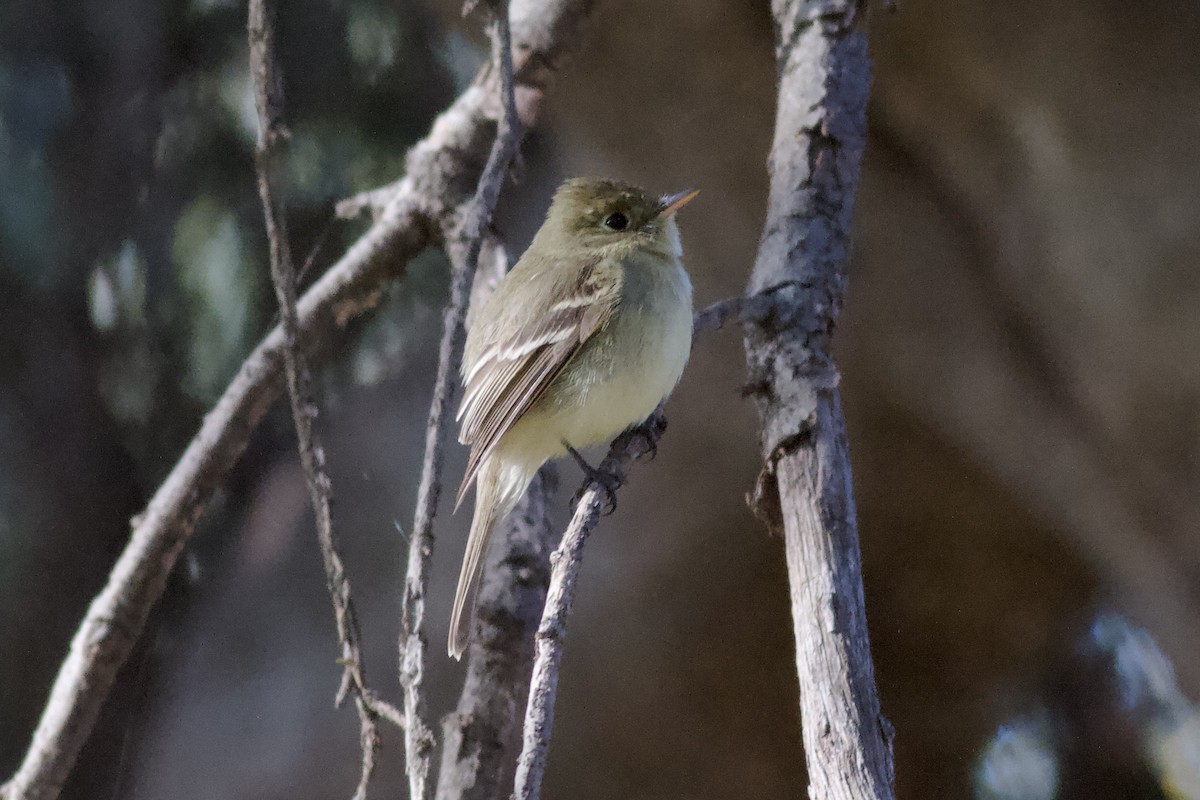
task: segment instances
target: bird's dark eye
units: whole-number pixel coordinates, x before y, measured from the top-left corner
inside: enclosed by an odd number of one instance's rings
[[[628,227],[629,221],[626,215],[620,212],[616,212],[606,217],[603,223],[605,227],[615,231],[623,231]]]

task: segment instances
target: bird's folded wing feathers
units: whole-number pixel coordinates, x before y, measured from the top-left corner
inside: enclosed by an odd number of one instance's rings
[[[493,343],[483,351],[475,362],[465,365],[463,398],[457,415],[460,425],[459,441],[472,447],[468,465],[456,499],[456,507],[460,504],[483,462],[504,435],[537,400],[590,336],[605,325],[615,308],[618,291],[615,285],[604,285],[590,269],[584,271],[566,292],[550,304],[543,314],[529,316],[530,323],[504,340]]]

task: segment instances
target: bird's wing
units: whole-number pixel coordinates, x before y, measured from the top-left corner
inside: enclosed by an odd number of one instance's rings
[[[609,320],[616,305],[618,289],[614,282],[600,280],[595,267],[587,267],[558,291],[550,293],[551,302],[542,314],[522,314],[529,322],[503,339],[488,343],[474,362],[464,366],[464,394],[457,416],[460,423],[460,442],[472,446],[469,461],[456,498],[456,506],[461,503],[481,464],[501,439],[536,401],[585,342]]]

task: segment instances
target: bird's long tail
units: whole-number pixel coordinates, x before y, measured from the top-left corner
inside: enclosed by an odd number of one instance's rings
[[[528,487],[538,467],[526,470],[523,465],[507,462],[493,455],[482,466],[477,476],[475,510],[460,573],[450,624],[448,651],[451,657],[459,659],[467,646],[471,633],[475,607],[491,536],[496,524],[509,513]]]

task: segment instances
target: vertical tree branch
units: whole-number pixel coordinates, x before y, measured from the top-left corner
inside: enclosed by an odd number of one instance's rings
[[[275,181],[289,134],[284,120],[282,78],[275,55],[274,10],[266,0],[250,0],[248,27],[251,73],[254,86],[259,125],[256,159],[257,181],[269,243],[271,277],[280,310],[280,323],[284,338],[283,356],[286,382],[298,444],[299,454],[313,507],[317,534],[340,643],[343,675],[336,702],[340,706],[347,692],[353,691],[360,721],[361,771],[354,799],[364,800],[373,770],[378,741],[375,711],[365,683],[365,669],[360,643],[360,634],[344,566],[336,548],[332,517],[333,487],[326,470],[323,445],[314,424],[318,410],[311,393],[307,359],[300,348],[295,271],[289,245],[285,213]]]
[[[434,544],[433,526],[440,489],[444,444],[457,388],[457,370],[463,342],[463,324],[483,243],[504,179],[519,149],[523,129],[516,111],[511,37],[507,0],[494,0],[488,4],[492,12],[493,63],[499,71],[502,112],[493,144],[474,196],[460,224],[452,223],[444,235],[452,265],[450,297],[445,311],[434,394],[427,422],[425,449],[407,565],[402,611],[402,630],[399,645],[400,681],[404,691],[406,768],[409,778],[411,800],[426,800],[435,737],[424,719],[424,699],[422,693],[425,641],[423,630],[428,563]]]
[[[513,798],[517,800],[535,800],[539,797],[552,730],[558,678],[566,631],[566,623],[572,607],[575,585],[581,565],[584,544],[597,523],[605,500],[605,490],[590,479],[585,487],[560,544],[551,557],[551,576],[545,606],[536,636],[536,651],[523,727],[523,745],[516,770]],[[619,436],[613,443],[599,470],[610,477],[612,491],[624,483],[629,463],[634,459],[653,452],[666,427],[666,420],[660,407],[643,425]]]
[[[857,528],[845,429],[830,345],[845,286],[845,266],[854,199],[866,137],[866,110],[870,79],[864,4],[861,0],[774,0],[779,83],[776,128],[769,164],[771,183],[767,216],[748,295],[777,287],[772,305],[753,314],[744,327],[750,383],[761,417],[764,466],[751,502],[757,513],[784,536],[790,584],[804,741],[810,783],[809,796],[817,800],[892,799],[891,728],[880,712],[868,642]]]

